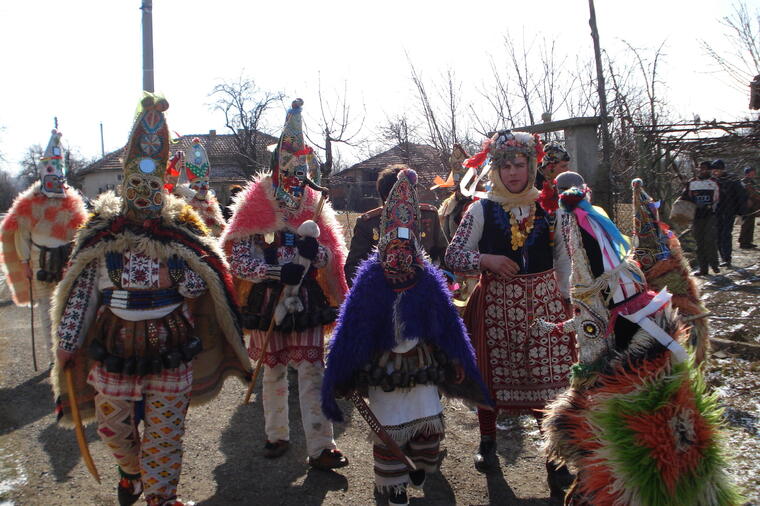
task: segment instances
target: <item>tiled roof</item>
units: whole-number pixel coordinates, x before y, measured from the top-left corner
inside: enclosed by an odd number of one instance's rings
[[[237,149],[233,134],[207,134],[184,135],[175,140],[170,149],[172,153],[181,149],[187,152],[191,149],[192,139],[199,137],[208,154],[211,168],[211,179],[240,179],[246,177],[236,153]],[[123,154],[124,148],[120,148],[107,154],[79,171],[80,176],[101,170],[122,170],[121,158]],[[276,143],[278,139],[267,134],[260,133],[257,142],[259,149],[264,151],[268,145]]]
[[[346,182],[348,177],[353,177],[355,181],[360,178],[356,176],[361,173],[367,173],[378,172],[387,166],[393,164],[406,163],[417,172],[421,186],[428,187],[434,185],[433,180],[437,174],[445,179],[448,175],[449,169],[441,160],[440,152],[434,147],[427,145],[408,143],[409,157],[405,152],[405,146],[399,145],[352,166],[331,177],[331,184]]]

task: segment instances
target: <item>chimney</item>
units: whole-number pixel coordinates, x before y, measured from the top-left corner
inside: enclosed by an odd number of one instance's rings
[[[217,132],[216,131],[215,129],[210,129],[209,132],[209,136],[214,137],[215,137]]]

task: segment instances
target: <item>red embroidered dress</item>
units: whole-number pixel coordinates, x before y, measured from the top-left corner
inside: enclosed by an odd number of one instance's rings
[[[480,272],[480,254],[506,255],[520,266],[519,274],[507,280],[490,272],[482,273],[479,283],[469,301],[464,317],[476,351],[480,371],[498,409],[517,414],[542,408],[567,387],[570,367],[575,361],[574,342],[570,334],[554,336],[542,332],[533,322],[538,318],[553,322],[565,321],[571,316],[565,312],[562,300],[568,296],[568,283],[570,264],[566,251],[558,243],[562,242],[561,232],[554,236],[555,246],[551,245],[551,217],[536,204],[534,223],[523,245],[516,249],[512,247],[510,219],[512,214],[527,215],[531,212],[530,206],[523,206],[507,211],[497,202],[483,198],[469,207],[447,251],[446,262],[454,271],[465,273]]]

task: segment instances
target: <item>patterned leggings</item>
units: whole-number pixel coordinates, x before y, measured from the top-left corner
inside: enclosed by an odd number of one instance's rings
[[[185,419],[190,399],[190,392],[180,394],[172,394],[146,393],[144,397],[145,411],[143,436],[141,442],[135,415],[135,402],[98,393],[95,398],[98,432],[102,441],[108,446],[122,471],[128,474],[141,474],[146,500],[167,500],[175,497],[182,464],[182,439],[185,427]]]
[[[373,447],[375,482],[376,489],[381,493],[386,493],[402,490],[410,480],[406,466],[394,456],[392,452],[383,444],[375,443]],[[406,445],[400,447],[408,455],[418,469],[422,469],[428,472],[434,472],[438,470],[440,463],[440,443],[443,438],[442,432],[428,435],[418,434],[411,438]]]

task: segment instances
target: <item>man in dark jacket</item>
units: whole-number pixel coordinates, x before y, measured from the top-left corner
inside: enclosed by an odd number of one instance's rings
[[[746,193],[738,178],[727,172],[723,161],[719,159],[712,162],[713,177],[719,185],[720,197],[716,210],[716,218],[718,238],[718,248],[722,261],[721,266],[731,267],[732,247],[732,233],[736,215],[742,214],[747,198]]]
[[[358,218],[355,225],[347,259],[344,267],[347,282],[351,287],[354,275],[360,263],[367,258],[379,241],[380,218],[382,206],[366,212]],[[421,213],[421,241],[423,247],[430,257],[433,264],[441,266],[448,242],[440,226],[437,209],[433,205],[421,203],[420,207]],[[383,204],[396,181],[398,173],[403,169],[408,167],[402,164],[395,164],[387,167],[378,174],[377,183],[377,190]]]
[[[681,198],[692,202],[697,206],[692,227],[692,234],[695,239],[699,269],[693,272],[693,275],[703,276],[708,274],[708,268],[712,267],[715,273],[719,273],[716,234],[716,228],[715,209],[720,199],[718,183],[710,177],[711,163],[704,160],[700,165],[697,177],[690,180],[686,186]]]

